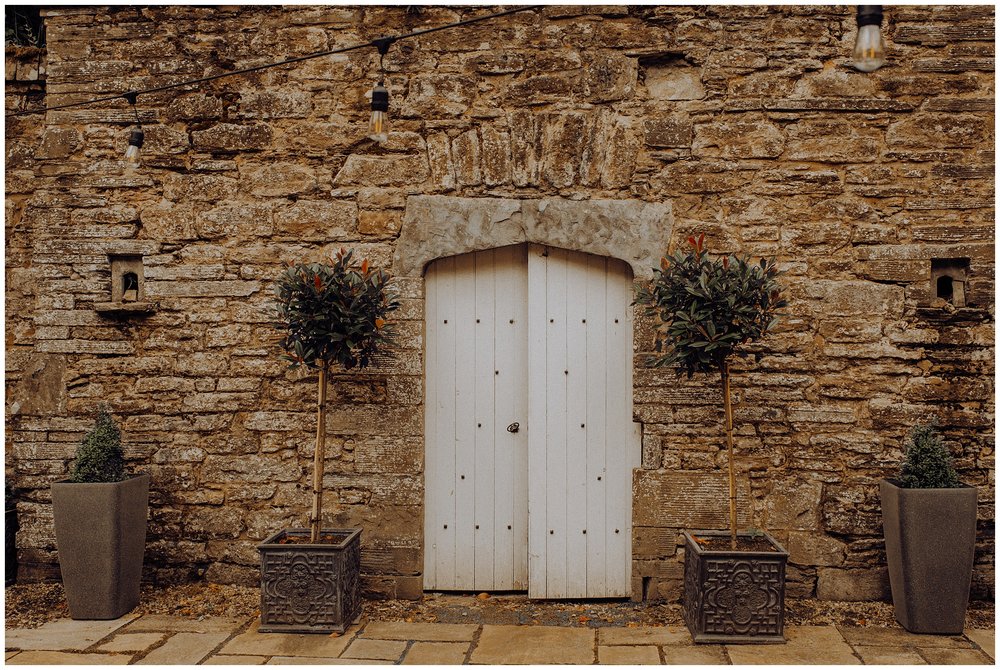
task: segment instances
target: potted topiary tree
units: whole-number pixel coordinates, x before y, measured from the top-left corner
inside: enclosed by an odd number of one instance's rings
[[[5,482],[5,587],[16,583],[17,569],[16,533],[19,529],[14,489],[10,484]]]
[[[360,529],[321,529],[327,387],[330,370],[338,365],[346,370],[365,369],[392,336],[384,319],[400,305],[388,287],[389,273],[370,266],[367,260],[353,261],[353,251],[340,250],[330,264],[300,264],[289,267],[277,280],[276,324],[281,332],[282,357],[294,367],[303,366],[317,372],[317,422],[312,483],[312,509],[309,515],[309,528],[282,529],[259,545],[262,579],[260,632],[343,632],[360,611]]]
[[[775,260],[762,259],[755,263],[737,255],[709,258],[702,236],[687,238],[692,250],[661,259],[661,269],[656,269],[649,288],[638,288],[636,303],[646,306],[646,314],[661,320],[656,342],[657,355],[647,360],[650,367],[676,366],[678,372],[719,374],[724,405],[729,487],[729,531],[699,530],[685,533],[684,619],[696,643],[783,642],[784,577],[787,552],[767,533],[739,533],[737,527],[737,506],[731,394],[730,395],[731,357],[741,353],[740,346],[759,340],[776,324],[779,309],[784,307]]]
[[[899,479],[884,479],[880,484],[883,523],[890,582],[896,619],[906,629],[915,633],[962,634],[970,588],[976,540],[977,489],[960,483],[949,454],[932,424],[916,426],[911,433]]]
[[[119,430],[108,411],[102,408],[98,414],[95,426],[85,437],[77,452],[70,479],[52,484],[52,498],[59,563],[71,617],[75,619],[115,619],[131,611],[138,603],[145,542],[148,505],[149,474],[127,474]]]

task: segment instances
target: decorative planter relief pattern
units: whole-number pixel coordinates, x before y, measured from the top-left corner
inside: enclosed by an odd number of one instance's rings
[[[785,570],[788,553],[767,533],[762,536],[776,548],[773,552],[750,552],[705,550],[696,543],[691,534],[685,532],[685,570],[684,619],[697,643],[740,643],[783,642]],[[696,531],[697,536],[728,537],[728,531]]]
[[[280,544],[281,540],[288,536],[308,537],[309,531],[305,529],[282,530],[258,546],[261,558],[261,632],[342,633],[360,612],[360,530],[322,530],[323,535],[333,535],[341,540],[336,544]]]

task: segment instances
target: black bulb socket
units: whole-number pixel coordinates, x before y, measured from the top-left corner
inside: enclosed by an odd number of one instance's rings
[[[380,83],[375,86],[372,91],[371,108],[373,112],[375,111],[388,112],[389,106],[389,93],[381,81]]]
[[[881,26],[883,19],[883,10],[881,5],[857,5],[857,22],[858,28],[868,25],[874,25]]]
[[[135,130],[131,131],[128,142],[129,146],[134,146],[138,148],[142,148],[144,141],[144,133],[140,128]]]

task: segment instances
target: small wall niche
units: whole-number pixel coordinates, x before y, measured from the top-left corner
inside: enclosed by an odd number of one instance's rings
[[[133,314],[137,315],[150,314],[157,310],[158,304],[145,301],[145,291],[143,261],[143,257],[139,255],[110,255],[109,259],[111,267],[111,289],[110,302],[104,303],[98,303],[95,307],[100,314],[123,315]]]
[[[967,307],[967,295],[966,291],[970,264],[970,258],[957,258],[953,259],[931,259],[931,295],[957,308]]]

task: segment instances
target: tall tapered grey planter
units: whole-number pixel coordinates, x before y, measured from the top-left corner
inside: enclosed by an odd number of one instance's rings
[[[61,572],[71,617],[75,619],[115,619],[134,609],[138,603],[145,542],[148,504],[149,474],[141,474],[120,482],[106,483],[76,483],[64,481],[52,484],[52,494],[57,546]]]
[[[904,628],[915,633],[962,634],[971,583],[976,537],[977,489],[973,487],[947,488],[902,488],[897,480],[883,480],[880,485],[884,532],[891,588],[896,619]]]

